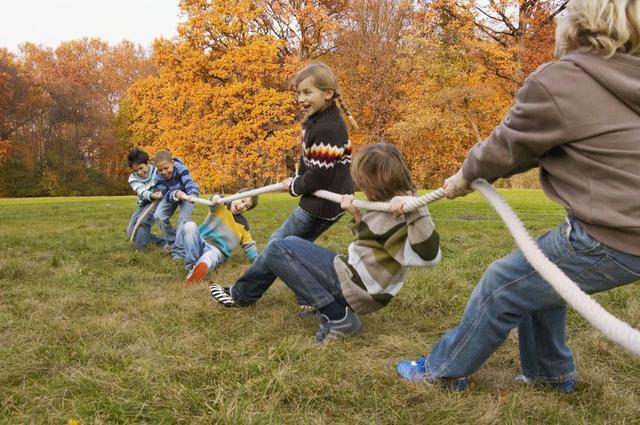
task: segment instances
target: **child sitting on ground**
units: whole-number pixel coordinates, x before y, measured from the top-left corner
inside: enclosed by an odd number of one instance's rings
[[[154,177],[156,169],[153,164],[149,164],[149,157],[146,152],[137,148],[133,148],[127,155],[128,164],[132,171],[128,178],[128,182],[132,189],[138,196],[137,203],[138,207],[131,217],[127,230],[127,236],[131,237],[134,229],[141,216],[148,206],[154,201],[162,198],[162,193],[157,189]],[[139,227],[134,238],[135,249],[140,249],[151,243],[158,243],[162,240],[150,232],[153,222],[153,211],[149,211]]]
[[[157,169],[156,174],[157,185],[163,196],[154,214],[154,218],[160,227],[162,231],[165,243],[168,248],[172,247],[176,238],[176,232],[170,223],[170,219],[179,205],[180,211],[176,225],[177,230],[183,224],[190,221],[193,208],[193,203],[189,202],[191,196],[196,197],[199,195],[199,188],[197,184],[193,179],[187,167],[178,159],[173,158],[170,152],[166,150],[159,150],[154,157],[154,162]]]
[[[214,205],[210,207],[210,212],[202,224],[198,228],[193,221],[189,221],[179,228],[177,234],[173,252],[174,257],[184,257],[185,268],[188,272],[186,280],[189,284],[200,281],[206,277],[209,271],[215,268],[229,258],[234,248],[239,245],[244,249],[246,257],[253,262],[257,256],[256,244],[249,231],[249,225],[246,219],[241,214],[256,207],[258,203],[258,196],[242,198],[223,205],[218,203],[219,196],[215,195],[210,198]],[[242,189],[238,193],[244,192],[249,189]]]
[[[316,307],[321,323],[315,339],[318,344],[342,336],[355,334],[360,330],[361,322],[355,313],[367,314],[386,306],[403,286],[409,266],[435,266],[440,260],[439,238],[426,207],[421,207],[409,213],[396,216],[383,212],[370,211],[362,213],[352,205],[353,195],[342,195],[341,207],[354,216],[353,232],[356,238],[348,247],[348,258],[296,236],[271,241],[252,267],[261,266],[270,272],[261,279],[257,276],[249,282],[240,281],[230,288],[214,285],[209,286],[213,300],[227,307],[253,305],[267,290],[273,281],[273,276],[278,277],[303,301]],[[389,201],[397,210],[415,191],[408,168],[400,153],[393,145],[380,143],[365,147],[356,155],[351,170],[353,180],[371,201]]]

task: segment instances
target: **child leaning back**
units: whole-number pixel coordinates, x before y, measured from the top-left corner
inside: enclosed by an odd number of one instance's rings
[[[190,221],[193,208],[193,203],[190,202],[191,198],[199,196],[199,188],[197,184],[193,179],[188,169],[179,159],[173,158],[170,152],[166,150],[159,150],[154,157],[154,162],[157,169],[156,172],[157,186],[161,190],[163,197],[158,206],[154,214],[154,218],[161,228],[167,249],[172,248],[176,239],[176,233],[169,220],[179,206],[180,211],[176,225],[177,230],[183,224]]]
[[[226,204],[219,204],[219,195],[212,195],[211,200],[213,204],[208,215],[199,227],[192,220],[186,223],[178,229],[176,239],[175,248],[172,253],[176,257],[182,257],[187,271],[187,283],[195,283],[205,278],[210,271],[218,266],[231,256],[232,252],[239,244],[243,249],[248,260],[253,261],[257,258],[256,244],[249,231],[249,225],[247,220],[242,214],[256,207],[258,203],[258,196],[252,196],[238,199]],[[242,189],[238,193],[244,192],[249,189]]]
[[[137,203],[138,207],[131,217],[127,230],[127,236],[130,238],[137,223],[146,210],[154,201],[162,198],[162,194],[156,186],[155,175],[156,170],[155,166],[149,163],[149,157],[146,152],[137,148],[133,148],[127,155],[128,164],[132,171],[128,178],[128,182],[130,186],[138,196]],[[135,249],[140,249],[151,243],[157,244],[162,240],[150,232],[153,224],[153,213],[157,205],[156,203],[144,218],[137,231],[134,240]]]
[[[316,308],[320,322],[320,328],[315,337],[316,342],[321,343],[343,336],[356,334],[362,325],[356,314],[367,314],[386,306],[401,289],[407,276],[408,266],[435,266],[440,260],[439,237],[426,207],[421,207],[409,213],[393,215],[385,212],[368,211],[363,213],[352,205],[353,195],[343,195],[341,207],[353,214],[352,230],[356,239],[348,246],[348,256],[340,255],[306,240],[293,236],[272,241],[251,268],[260,267],[270,271],[261,281],[255,279],[252,286],[236,284],[229,288],[213,284],[210,288],[212,299],[227,307],[253,305],[271,285],[271,276],[279,277],[303,301]],[[380,143],[366,146],[356,156],[351,172],[355,183],[371,201],[389,201],[394,211],[400,211],[403,205],[415,192],[407,165],[400,153],[393,145]]]
[[[353,127],[358,127],[341,96],[337,79],[329,67],[323,63],[312,63],[301,70],[293,77],[292,84],[296,91],[298,101],[304,113],[302,149],[298,169],[294,177],[285,181],[283,185],[294,196],[300,196],[299,205],[282,225],[269,237],[269,242],[289,236],[295,236],[313,242],[343,216],[343,210],[335,203],[314,196],[313,192],[320,189],[342,194],[353,194],[353,185],[350,173],[351,157],[351,145],[346,125],[341,115],[340,108],[349,119]],[[238,279],[237,286],[252,286],[255,282],[274,281],[275,277],[267,268],[263,268],[261,262],[257,262]],[[303,304],[299,298],[298,304]]]

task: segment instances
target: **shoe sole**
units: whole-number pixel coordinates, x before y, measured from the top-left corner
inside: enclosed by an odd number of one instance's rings
[[[209,269],[207,265],[204,262],[196,264],[191,274],[186,279],[187,284],[193,284],[201,281],[205,278],[207,274]]]
[[[226,307],[237,307],[237,305],[231,296],[230,296],[218,285],[211,285],[209,288],[211,297],[213,301]]]

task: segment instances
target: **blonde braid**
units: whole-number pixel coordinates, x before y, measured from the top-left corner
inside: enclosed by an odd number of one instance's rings
[[[359,129],[358,125],[356,121],[353,117],[345,102],[340,93],[336,92],[336,93],[335,97],[338,102],[340,107],[344,113],[347,117],[354,131],[356,131]]]

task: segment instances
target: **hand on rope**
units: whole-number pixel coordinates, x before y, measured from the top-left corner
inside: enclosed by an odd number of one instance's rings
[[[353,216],[356,223],[360,223],[362,216],[360,210],[353,205],[354,195],[352,194],[346,194],[342,195],[340,204],[342,209],[348,212]]]
[[[389,212],[395,217],[399,217],[405,214],[404,207],[405,204],[416,199],[416,197],[412,196],[396,196],[389,201]]]
[[[288,192],[293,181],[293,178],[290,177],[281,182],[282,188],[284,190]]]
[[[444,193],[447,198],[452,199],[460,196],[464,196],[472,192],[471,186],[471,182],[465,179],[462,172],[461,168],[457,173],[450,177],[446,179],[443,185]]]
[[[174,194],[175,199],[179,200],[180,201],[184,201],[192,203],[194,203],[194,197],[187,194],[179,190]]]

